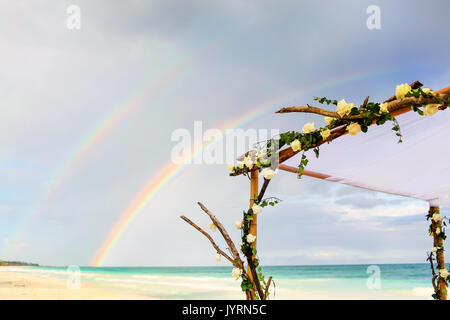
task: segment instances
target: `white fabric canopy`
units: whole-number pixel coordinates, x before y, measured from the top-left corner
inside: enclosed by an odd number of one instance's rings
[[[370,127],[367,133],[360,132],[357,136],[345,135],[320,147],[320,156],[317,160],[312,151],[307,151],[309,162],[305,169],[329,175],[326,180],[383,192],[411,197],[427,201],[434,206],[450,204],[450,110],[443,110],[432,116],[423,117],[414,112],[408,112],[397,117],[403,136],[403,143],[398,144],[398,138],[392,130],[392,123],[388,122],[381,126],[374,125]],[[285,161],[285,164],[297,167],[300,160],[299,155]]]

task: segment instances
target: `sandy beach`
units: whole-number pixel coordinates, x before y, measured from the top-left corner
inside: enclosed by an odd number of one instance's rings
[[[133,294],[125,292],[114,291],[98,287],[92,284],[82,284],[80,289],[69,289],[65,281],[54,279],[50,279],[42,278],[32,275],[0,270],[0,300],[90,300],[131,300],[153,299],[146,296]]]
[[[239,300],[244,298],[238,287],[239,285],[234,279],[203,277],[131,275],[123,277],[116,275],[112,277],[86,272],[82,273],[80,289],[70,289],[67,285],[67,277],[63,278],[60,273],[32,268],[11,268],[5,267],[0,269],[0,300],[36,300],[40,299],[59,300],[123,300],[162,299],[224,299]],[[279,279],[277,283],[277,289],[270,299],[319,300],[350,300],[367,299],[371,300],[388,299],[408,300],[413,299],[431,299],[431,288],[417,287],[409,289],[385,290],[373,290],[355,289],[347,290],[333,286],[333,279],[313,279],[295,280]]]

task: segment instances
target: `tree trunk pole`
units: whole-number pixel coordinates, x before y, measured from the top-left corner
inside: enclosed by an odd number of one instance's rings
[[[252,170],[250,173],[250,208],[252,207],[254,203],[254,199],[258,198],[258,170]],[[250,225],[249,233],[255,236],[257,236],[257,215],[253,213],[253,220],[251,220]],[[248,265],[248,272],[247,272],[252,282],[254,283],[254,281],[250,267]],[[252,248],[256,248],[257,240],[257,238],[252,244]],[[255,293],[252,289],[252,300]]]
[[[438,247],[443,249],[443,240],[436,234],[436,230],[438,227],[442,233],[442,220],[436,222],[432,220],[433,241],[434,247]],[[447,284],[446,279],[444,279],[438,274],[438,287],[440,291],[440,300],[447,300]],[[445,268],[444,253],[445,251],[441,250],[436,253],[436,258],[438,267],[438,271]],[[440,213],[440,210],[438,206],[430,206],[429,214],[431,218],[434,213]]]

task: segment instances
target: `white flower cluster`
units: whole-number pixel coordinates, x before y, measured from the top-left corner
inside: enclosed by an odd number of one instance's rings
[[[432,219],[435,223],[436,222],[442,221],[442,215],[441,217],[440,213],[435,213],[432,215]]]
[[[430,251],[433,253],[435,253],[439,250],[443,248],[437,247],[433,247],[433,249],[432,247]]]
[[[343,99],[337,103],[337,112],[341,118],[342,117],[349,115],[351,111],[354,106],[354,103],[348,103]]]
[[[261,171],[261,172],[265,179],[269,180],[272,179],[275,174],[275,171],[270,168],[266,168]]]
[[[256,236],[252,234],[249,233],[246,238],[246,240],[248,243],[252,243],[256,240]]]
[[[396,91],[395,95],[397,99],[401,99],[405,97],[412,89],[407,83],[405,83],[396,86]],[[425,117],[427,115],[431,116],[435,114],[439,111],[439,104],[428,104],[424,106],[424,113]],[[431,94],[434,95],[435,93],[429,88],[423,88],[422,91],[427,94]]]
[[[241,275],[242,275],[243,271],[242,269],[237,268],[233,268],[232,273],[232,277],[236,280],[238,280]]]
[[[266,151],[265,150],[255,151],[257,150],[252,150],[248,152],[248,154],[242,161],[238,161],[236,166],[232,163],[228,163],[227,167],[229,172],[234,172],[238,167],[238,169],[242,169],[246,168],[246,169],[250,170],[261,167],[262,166],[266,166],[270,165],[271,161]]]
[[[441,269],[439,271],[440,278],[441,277],[445,279],[447,279],[447,278],[450,274],[448,270],[445,268]]]

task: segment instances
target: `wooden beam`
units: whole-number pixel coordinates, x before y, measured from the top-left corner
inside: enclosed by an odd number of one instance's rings
[[[409,97],[398,101],[394,101],[390,102],[393,106],[393,110],[391,113],[394,117],[405,113],[411,111],[411,104],[413,101],[422,103],[430,102],[429,98],[413,98]],[[347,134],[346,125],[339,127],[332,130],[330,136],[325,140],[321,140],[310,148],[318,147],[324,143],[329,142],[342,136]],[[279,152],[279,165],[297,154],[303,150],[293,151],[292,147],[288,147],[280,151]],[[442,96],[443,95],[447,95],[443,98],[449,99],[448,95],[450,95],[450,87],[447,87],[434,92]],[[237,176],[248,171],[243,171],[239,173],[230,173],[230,176]],[[376,120],[372,121],[372,125],[376,123]]]
[[[330,177],[330,175],[325,174],[313,171],[308,170],[304,170],[303,173],[303,175],[316,178],[322,179],[326,179]],[[279,169],[285,171],[294,173],[298,174],[299,170],[297,167],[295,167],[283,164],[280,164],[278,168]]]
[[[254,204],[254,199],[258,199],[258,170],[252,170],[250,174],[251,179],[250,182],[250,209]],[[253,213],[253,219],[250,223],[250,230],[249,232],[255,236],[257,236],[257,215]],[[257,240],[255,240],[252,244],[252,248],[256,248]]]
[[[252,170],[250,173],[250,208],[252,207],[254,203],[254,199],[258,198],[258,174],[259,174],[258,170]],[[249,234],[251,234],[255,236],[257,236],[257,215],[253,213],[252,218],[253,218],[250,223]],[[256,285],[256,281],[258,281],[259,280],[253,278],[256,276],[254,269],[253,271],[250,265],[250,261],[248,261],[247,272],[250,277],[251,281]],[[252,244],[252,248],[256,248],[257,242],[257,238]],[[254,292],[252,292],[252,295],[254,295]]]
[[[438,287],[440,291],[440,300],[447,300],[447,283],[446,279],[443,279],[439,274],[439,270],[445,268],[444,250],[440,250],[436,255],[437,266],[438,271],[436,275],[438,276]],[[438,228],[442,231],[442,220],[436,221],[432,220],[432,216],[436,213],[440,213],[440,210],[438,206],[430,206],[429,214],[428,216],[431,220],[432,225],[431,226],[431,230],[433,233],[433,243],[434,247],[443,248],[443,241],[436,233],[436,229]]]

